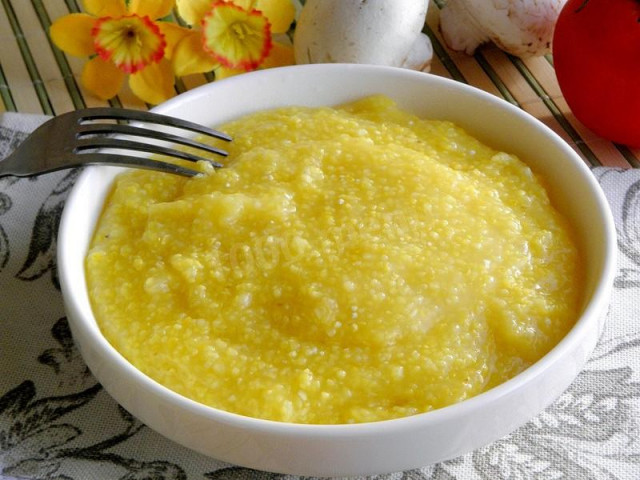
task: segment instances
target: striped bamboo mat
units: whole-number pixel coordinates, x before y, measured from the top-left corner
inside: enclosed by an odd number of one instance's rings
[[[46,33],[53,20],[65,14],[80,11],[79,0],[0,0],[0,110],[54,115],[79,108],[108,105],[144,109],[148,107],[126,90],[109,102],[104,102],[92,96],[83,89],[78,80],[84,60],[67,56],[52,46]],[[437,30],[440,0],[434,0],[430,6],[425,31],[431,38],[435,52],[432,68],[433,73],[473,85],[505,99],[541,120],[564,138],[590,166],[608,166],[626,168],[640,168],[640,149],[632,149],[603,140],[584,127],[571,113],[560,91],[554,74],[552,58],[548,56],[523,60],[507,55],[495,48],[485,47],[473,56],[447,50]],[[196,75],[181,79],[177,85],[178,92],[183,92],[211,80],[210,76]]]

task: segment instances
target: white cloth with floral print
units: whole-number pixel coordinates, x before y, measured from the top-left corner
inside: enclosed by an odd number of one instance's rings
[[[77,479],[272,479],[280,476],[227,465],[187,450],[158,435],[120,408],[91,376],[74,347],[65,318],[55,267],[56,232],[64,200],[78,173],[70,170],[30,179],[0,178],[0,478]],[[381,476],[385,478],[444,479],[640,479],[640,170],[623,171],[599,167],[593,171],[607,195],[617,221],[620,252],[619,271],[605,332],[585,369],[563,395],[543,413],[512,434],[492,444],[457,459],[411,471]],[[0,159],[5,157],[45,117],[14,114],[0,115]]]

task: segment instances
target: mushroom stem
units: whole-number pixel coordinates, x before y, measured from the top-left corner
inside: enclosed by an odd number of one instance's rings
[[[441,10],[440,15],[440,29],[446,44],[455,51],[463,51],[468,54],[473,54],[477,47],[489,41],[489,37],[485,33],[475,19],[473,15],[467,8],[464,1],[448,0],[446,7]]]
[[[430,38],[426,35],[421,33],[417,38],[400,67],[416,70],[427,72],[430,71],[431,62],[433,55],[433,47]]]

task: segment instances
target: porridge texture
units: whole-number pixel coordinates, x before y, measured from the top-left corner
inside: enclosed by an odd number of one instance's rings
[[[390,99],[377,95],[335,108],[289,107],[252,114],[220,127],[234,138],[225,168],[217,170],[200,163],[203,175],[192,179],[146,171],[130,171],[119,176],[104,208],[86,262],[90,297],[99,326],[112,345],[145,374],[178,393],[205,404],[243,415],[286,422],[332,424],[377,421],[425,412],[462,401],[511,378],[547,353],[571,329],[580,309],[582,276],[580,258],[567,223],[553,208],[540,180],[516,157],[490,149],[450,122],[420,119],[398,109]]]

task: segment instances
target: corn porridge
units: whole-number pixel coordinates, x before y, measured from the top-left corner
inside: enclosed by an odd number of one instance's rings
[[[291,107],[256,113],[220,127],[234,138],[225,168],[214,171],[202,163],[203,175],[192,179],[146,171],[130,171],[119,176],[99,222],[86,262],[90,297],[99,326],[111,344],[144,373],[173,390],[202,403],[242,415],[288,422],[333,424],[377,421],[425,412],[467,399],[513,377],[548,352],[571,329],[579,309],[581,284],[580,259],[566,222],[552,207],[543,186],[526,165],[513,156],[492,150],[449,122],[419,119],[398,109],[390,99],[378,95],[336,108]]]

